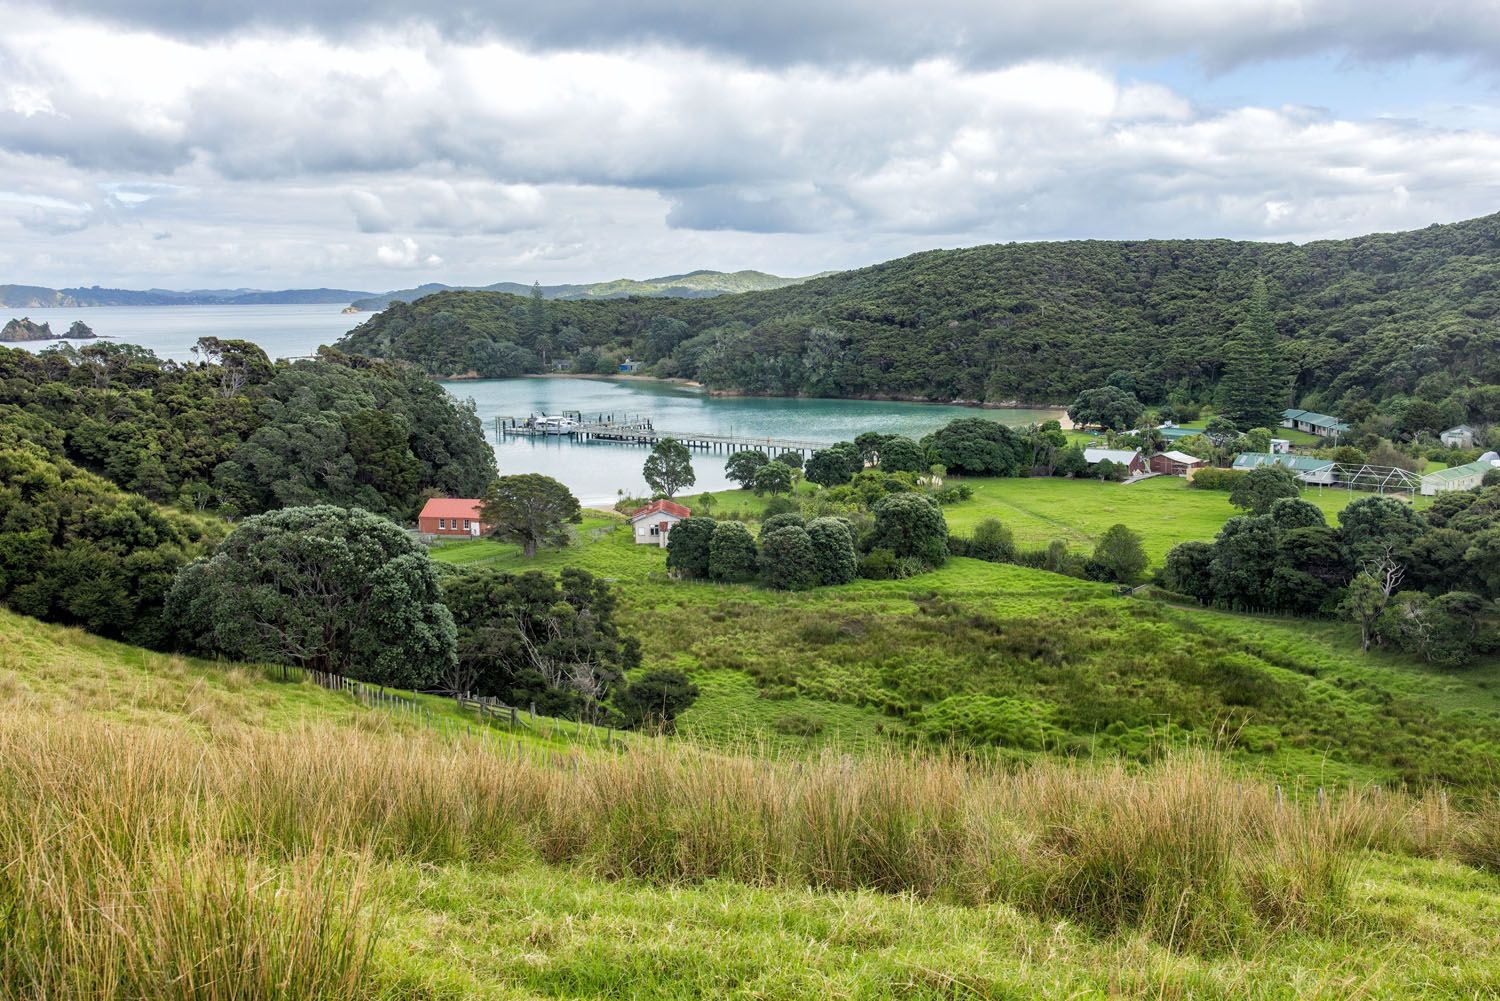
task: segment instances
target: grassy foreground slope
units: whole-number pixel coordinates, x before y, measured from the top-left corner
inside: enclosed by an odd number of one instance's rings
[[[436,559],[513,570],[577,565],[619,582],[621,626],[642,640],[645,664],[685,669],[705,692],[679,723],[684,732],[725,746],[745,742],[785,750],[959,741],[1022,760],[1059,755],[1149,760],[1172,746],[1216,747],[1244,768],[1310,787],[1347,781],[1432,783],[1484,790],[1500,779],[1500,665],[1492,660],[1461,672],[1441,672],[1394,653],[1361,654],[1351,625],[1339,622],[1242,616],[1119,596],[1112,587],[1019,567],[956,558],[941,570],[902,581],[868,581],[792,595],[755,586],[670,581],[660,548],[633,545],[627,530],[603,516],[586,522],[575,545],[527,562],[516,547],[485,540],[439,548]]]
[[[1461,813],[1434,797],[1336,796],[1323,805],[1278,803],[1268,786],[1234,781],[1206,758],[1189,755],[1141,772],[1039,765],[1016,773],[942,757],[826,757],[792,765],[652,744],[622,756],[594,752],[561,769],[541,758],[513,759],[475,740],[444,740],[387,726],[340,695],[269,679],[260,671],[159,658],[6,614],[0,764],[0,997],[97,998],[1103,998],[1480,998],[1500,990],[1492,932],[1500,918],[1496,811]],[[212,692],[214,724],[206,726],[192,692]]]

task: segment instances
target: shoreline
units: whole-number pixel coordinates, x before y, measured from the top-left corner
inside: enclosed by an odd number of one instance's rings
[[[1052,413],[1066,431],[1075,427],[1067,415],[1065,406],[1052,404],[1031,404],[1021,401],[994,402],[966,400],[943,400],[882,394],[835,397],[821,397],[802,394],[788,395],[749,393],[732,390],[711,390],[694,380],[676,377],[662,377],[634,374],[615,374],[548,372],[511,377],[521,379],[584,379],[597,381],[650,383],[700,389],[706,397],[728,399],[807,400],[889,402],[919,405],[957,407],[978,410],[1029,410]],[[474,374],[434,377],[439,382],[506,381],[501,380],[485,380]]]

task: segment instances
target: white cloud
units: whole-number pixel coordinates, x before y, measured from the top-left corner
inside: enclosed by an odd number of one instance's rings
[[[1012,61],[970,59],[962,42],[912,62],[781,65],[659,43],[558,50],[480,36],[464,41],[401,19],[376,35],[150,33],[32,11],[22,19],[0,0],[0,193],[0,239],[11,280],[156,284],[329,284],[377,288],[384,269],[426,269],[445,281],[576,280],[720,267],[800,273],[865,263],[930,246],[1055,237],[1232,236],[1290,240],[1405,227],[1493,212],[1500,204],[1500,121],[1481,107],[1472,117],[1365,119],[1299,105],[1196,106],[1190,93],[1134,78],[1094,58],[1046,55],[1050,42]],[[1134,8],[1153,24],[1171,7],[1188,27],[1266,20],[1261,34],[1323,24],[1334,4],[1161,3]],[[1028,8],[1038,39],[1085,6],[1065,0]],[[873,14],[853,22],[854,44],[871,44]],[[1103,33],[1115,15],[1099,7],[1099,24],[1069,30]],[[954,4],[927,5],[938,21]]]
[[[438,267],[443,263],[442,258],[434,254],[424,252],[418,243],[410,237],[404,237],[392,244],[382,244],[377,247],[375,254],[377,260],[386,267],[408,269],[425,267],[430,268]]]

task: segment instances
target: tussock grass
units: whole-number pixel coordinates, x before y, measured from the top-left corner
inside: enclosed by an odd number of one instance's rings
[[[475,744],[335,728],[217,733],[208,741],[161,729],[120,726],[83,730],[62,720],[0,723],[0,938],[0,996],[130,998],[358,997],[372,992],[370,959],[379,927],[368,911],[369,871],[383,862],[522,864],[536,860],[596,875],[670,885],[722,879],[755,886],[878,891],[973,906],[1001,904],[1103,933],[1137,934],[1169,948],[1199,952],[1246,949],[1294,928],[1326,933],[1340,921],[1351,880],[1366,848],[1492,865],[1496,807],[1461,813],[1440,799],[1352,793],[1294,805],[1261,784],[1237,782],[1212,756],[1182,753],[1150,769],[1045,763],[1014,771],[941,753],[777,760],[709,753],[681,745],[647,744],[629,755],[504,757]]]

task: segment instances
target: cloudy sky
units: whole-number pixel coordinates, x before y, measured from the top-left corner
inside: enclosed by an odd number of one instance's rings
[[[1500,0],[923,0],[553,0],[549,3],[453,0],[425,15],[390,0],[97,0],[0,3],[0,283],[144,287],[333,286],[380,290],[436,280],[456,283],[644,277],[706,267],[797,274],[866,264],[922,249],[1009,240],[1213,236],[1298,241],[1428,225],[1500,211]]]

